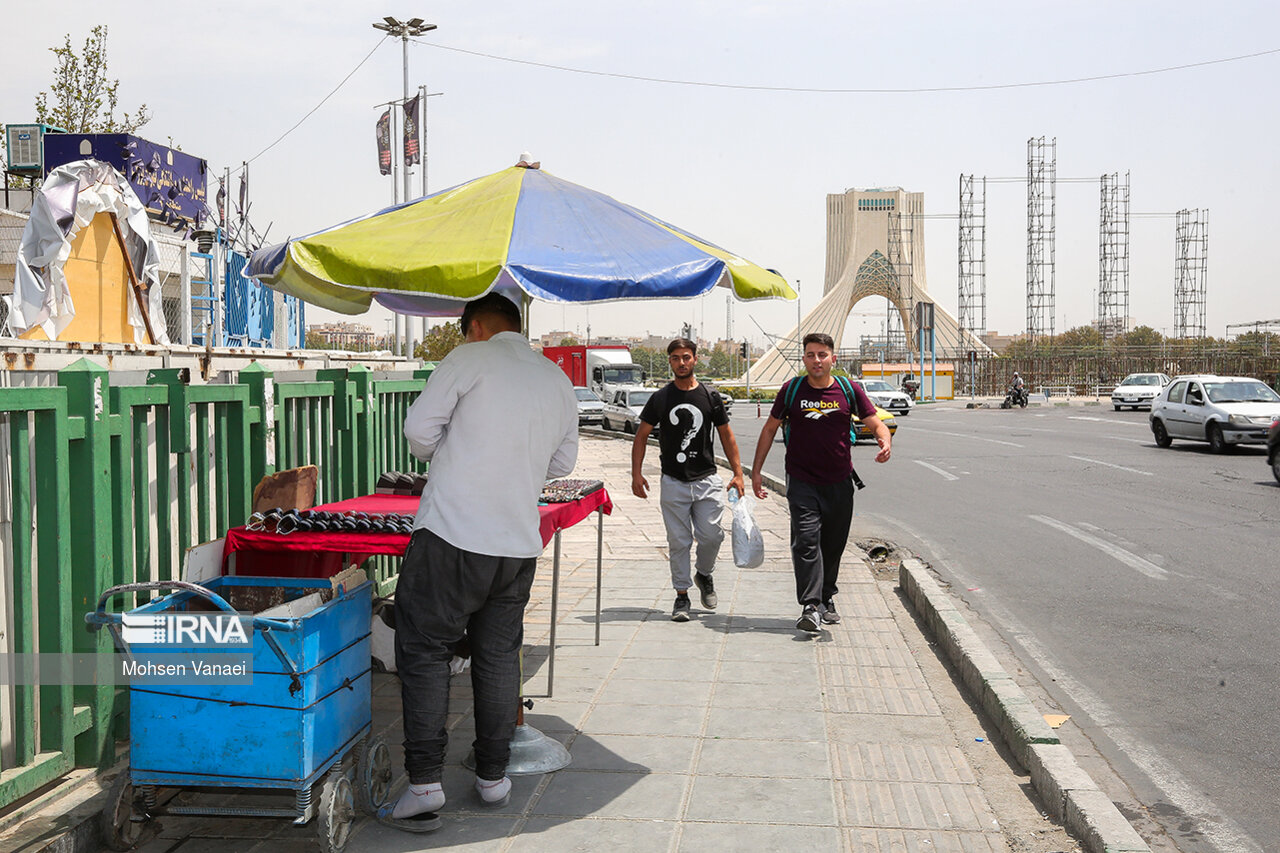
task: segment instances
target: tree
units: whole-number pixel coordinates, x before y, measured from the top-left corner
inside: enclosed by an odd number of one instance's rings
[[[708,372],[711,376],[722,377],[727,375],[729,370],[729,355],[722,349],[717,349],[712,351],[709,361],[708,368]]]
[[[82,53],[77,54],[72,47],[69,34],[64,37],[64,46],[49,49],[57,57],[54,72],[54,79],[49,91],[38,92],[35,104],[37,122],[56,126],[73,133],[131,133],[150,121],[151,116],[146,105],[142,103],[133,114],[126,112],[118,120],[115,114],[118,103],[119,79],[108,79],[107,39],[108,31],[107,25],[96,25],[86,37]]]
[[[1136,327],[1118,338],[1117,343],[1129,347],[1155,347],[1161,345],[1165,339],[1163,335],[1149,326],[1142,325]]]
[[[436,326],[428,330],[424,340],[416,346],[413,353],[414,357],[427,361],[440,361],[454,349],[465,341],[458,324],[450,322]]]
[[[579,342],[575,337],[571,336],[567,336],[562,338],[559,344],[561,346],[575,346],[579,344]]]
[[[1054,338],[1053,343],[1059,347],[1078,348],[1102,346],[1102,336],[1098,329],[1092,326],[1081,326],[1063,332]]]
[[[650,378],[657,380],[666,378],[668,374],[668,363],[666,353],[655,349],[638,346],[630,348],[632,361],[644,369]]]

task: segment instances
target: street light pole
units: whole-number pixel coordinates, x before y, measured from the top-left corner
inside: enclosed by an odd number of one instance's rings
[[[403,110],[409,99],[408,39],[436,29],[438,25],[425,23],[423,19],[415,17],[403,22],[386,15],[381,22],[374,22],[372,26],[392,36],[401,38],[402,44],[402,103],[401,127],[404,127]],[[406,203],[411,195],[411,178],[409,165],[406,161],[402,166],[403,188],[403,199]],[[406,320],[403,351],[396,354],[410,355],[407,341],[411,336],[409,324]],[[401,350],[400,333],[400,316],[396,313],[397,340],[395,350]],[[393,151],[398,147],[400,159],[404,157],[404,141],[402,137],[398,146],[393,146]],[[420,109],[426,105],[420,104]],[[400,136],[404,136],[403,129]]]

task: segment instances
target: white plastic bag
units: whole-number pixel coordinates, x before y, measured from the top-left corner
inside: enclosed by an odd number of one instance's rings
[[[764,561],[764,546],[762,534],[755,522],[752,513],[754,498],[748,494],[736,499],[736,489],[729,492],[729,498],[733,511],[732,534],[732,548],[735,567],[744,568],[753,568],[761,566]]]

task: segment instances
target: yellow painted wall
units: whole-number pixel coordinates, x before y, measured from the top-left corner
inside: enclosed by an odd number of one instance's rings
[[[127,302],[133,298],[123,248],[116,236],[109,213],[101,212],[73,238],[70,255],[63,266],[76,316],[59,337],[59,341],[135,343],[134,330],[127,320]],[[19,337],[32,340],[49,340],[38,326]]]

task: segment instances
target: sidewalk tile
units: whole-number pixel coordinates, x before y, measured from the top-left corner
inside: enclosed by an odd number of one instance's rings
[[[738,738],[771,741],[824,741],[826,737],[826,716],[820,711],[796,711],[780,709],[776,707],[727,707],[713,706],[708,717],[706,736],[712,738]]]
[[[995,818],[977,785],[843,780],[838,783],[841,790],[844,822],[852,825],[874,827],[984,831],[998,828]]]
[[[728,738],[706,739],[702,745],[697,767],[699,778],[711,775],[743,777],[794,778],[831,777],[826,741],[766,741]]]
[[[546,789],[533,808],[532,813],[538,815],[618,817],[652,820],[674,820],[680,817],[681,803],[688,780],[685,775],[582,771],[570,768],[554,773]]]
[[[976,780],[963,754],[954,745],[889,743],[865,743],[851,744],[839,743],[833,745],[835,766],[834,778],[869,781],[874,780],[930,783],[975,784]]]
[[[674,706],[637,705],[601,705],[591,710],[583,729],[593,735],[612,734],[695,736],[701,733],[705,709],[701,708]]]
[[[817,778],[779,778],[699,776],[695,780],[687,812],[688,820],[720,821],[774,824],[793,823],[834,827],[837,823],[830,780],[822,772],[826,766],[824,762],[816,766],[814,774]]]
[[[811,851],[817,853],[840,850],[840,834],[838,829],[831,827],[710,822],[685,822],[678,850],[682,853],[705,853],[716,850],[731,851],[750,851],[754,853],[795,853],[799,851]]]
[[[595,699],[598,705],[620,704],[629,706],[640,705],[664,705],[705,707],[711,698],[712,684],[708,681],[687,681],[671,684],[660,684],[650,680],[615,677],[609,680]]]
[[[675,821],[580,818],[573,819],[532,817],[525,825],[509,849],[510,853],[594,853],[608,847],[628,853],[668,853],[677,827]]]
[[[641,772],[686,774],[691,772],[695,751],[701,742],[700,738],[663,735],[629,735],[594,734],[580,736],[571,744],[572,768],[579,771]]]

